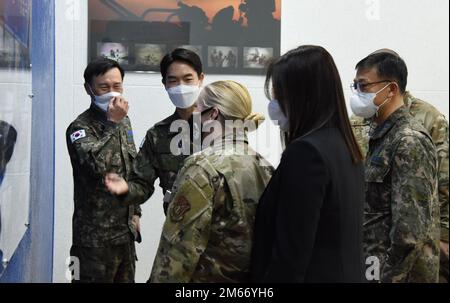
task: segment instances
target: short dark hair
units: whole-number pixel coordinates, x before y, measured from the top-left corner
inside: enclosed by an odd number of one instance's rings
[[[266,95],[270,99],[277,99],[282,110],[289,120],[289,129],[287,135],[287,145],[295,140],[325,127],[334,127],[338,128],[344,139],[352,158],[355,163],[359,163],[364,159],[351,127],[348,114],[341,80],[338,70],[332,57],[323,47],[307,45],[290,51],[270,64],[268,68],[265,86]]]
[[[167,72],[170,66],[175,62],[180,61],[189,65],[195,70],[199,77],[203,74],[203,66],[200,57],[194,52],[190,50],[182,48],[178,48],[165,55],[161,62],[160,66],[161,74],[163,79],[163,83],[166,83]]]
[[[91,84],[94,77],[100,76],[115,68],[118,68],[121,74],[123,80],[125,76],[125,72],[118,62],[107,58],[99,58],[95,60],[89,63],[89,64],[85,70],[84,75],[85,83]]]
[[[363,69],[370,69],[375,68],[380,79],[381,78],[386,78],[386,80],[390,80],[396,82],[399,86],[401,93],[405,94],[408,81],[408,69],[404,60],[399,56],[392,52],[377,52],[368,56],[359,62],[356,66],[356,70]]]

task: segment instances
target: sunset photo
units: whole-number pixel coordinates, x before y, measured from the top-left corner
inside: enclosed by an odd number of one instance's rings
[[[161,48],[149,47],[140,47],[144,45],[165,45],[167,50],[174,49],[181,46],[188,49],[194,49],[206,63],[206,71],[213,74],[260,74],[270,58],[278,56],[280,52],[281,28],[281,0],[157,0],[90,0],[88,11],[89,16],[90,58],[94,59],[98,54],[93,47],[99,43],[109,43],[119,41],[129,48],[130,52],[129,56],[130,62],[126,69],[130,71],[159,71],[158,64],[150,64],[143,62],[161,57]]]
[[[146,14],[144,20],[149,21],[165,21],[172,12],[162,12],[157,10],[178,10],[180,2],[188,6],[194,7],[196,6],[202,8],[210,22],[217,13],[222,9],[233,5],[234,11],[233,19],[236,21],[240,19],[239,8],[243,1],[239,0],[186,0],[182,1],[176,0],[90,0],[89,3],[90,10],[89,11],[91,19],[102,20],[114,20],[122,16],[131,15],[141,18],[147,10],[153,9],[154,11]],[[281,0],[269,0],[275,4],[275,10],[272,16],[277,20],[281,20]],[[264,1],[259,0],[260,3]]]

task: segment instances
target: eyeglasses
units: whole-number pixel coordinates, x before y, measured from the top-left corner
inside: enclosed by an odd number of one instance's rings
[[[364,92],[365,90],[368,86],[377,84],[391,82],[390,80],[381,80],[383,81],[373,82],[369,83],[355,82],[350,85],[351,90],[356,93],[359,92]]]

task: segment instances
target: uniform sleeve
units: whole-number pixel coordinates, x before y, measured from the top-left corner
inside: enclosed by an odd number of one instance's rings
[[[350,120],[355,138],[356,139],[359,146],[364,157],[367,155],[369,147],[369,139],[370,123],[365,120],[362,118],[356,116],[352,116]]]
[[[168,214],[163,230],[158,250],[152,270],[151,283],[186,283],[190,282],[199,262],[200,257],[204,252],[209,240],[211,225],[212,210],[213,188],[204,170],[197,166],[193,166],[181,171],[175,183],[176,193],[169,207]]]
[[[89,126],[80,124],[73,124],[69,127],[66,135],[67,137],[67,143],[71,152],[72,161],[73,159],[82,167],[84,172],[94,177],[101,178],[108,172],[115,171],[113,167],[109,167],[110,163],[111,153],[117,149],[116,143],[112,140],[113,136],[117,136],[118,126],[112,122],[108,122],[104,131],[100,139],[98,139],[93,130]]]
[[[153,138],[151,133],[149,132],[146,137],[144,142],[137,156],[133,162],[133,171],[128,181],[129,189],[129,193],[122,198],[125,203],[134,204],[141,204],[147,201],[151,197],[155,190],[154,184],[158,176],[154,163],[156,160],[155,149],[153,143]]]
[[[431,135],[436,146],[439,161],[438,174],[439,197],[441,214],[441,240],[448,242],[449,240],[449,136],[448,123],[444,117],[440,116],[435,122],[432,128]]]
[[[141,205],[136,205],[134,209],[135,210],[134,215],[137,216],[142,217],[142,210],[140,206]]]
[[[389,234],[391,244],[388,249],[386,263],[382,275],[382,281],[390,283],[395,282],[406,282],[412,267],[416,261],[418,254],[422,254],[426,251],[430,254],[429,259],[433,260],[433,254],[439,253],[433,246],[438,237],[437,232],[439,228],[439,223],[437,193],[437,160],[434,147],[430,140],[409,136],[403,138],[400,142],[393,160],[391,175],[391,198],[392,226]],[[438,272],[438,269],[429,268],[423,269],[430,272]],[[425,250],[424,245],[428,245],[431,249]],[[438,266],[438,262],[429,266]]]
[[[313,146],[306,142],[297,142],[289,146],[280,165],[280,177],[282,181],[280,185],[279,196],[277,202],[278,206],[275,230],[275,240],[272,250],[272,256],[262,281],[272,283],[300,283],[304,281],[312,255],[323,203],[329,178],[327,169],[319,153]]]

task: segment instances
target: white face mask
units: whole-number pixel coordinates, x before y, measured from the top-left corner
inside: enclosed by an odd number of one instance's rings
[[[388,84],[383,88],[379,91],[375,93],[354,92],[350,98],[350,102],[352,110],[355,115],[366,119],[371,118],[378,113],[380,108],[386,104],[390,99],[386,99],[379,107],[374,102],[374,100],[380,92],[387,88],[391,84]]]
[[[289,129],[289,120],[286,116],[282,111],[278,101],[276,100],[271,100],[268,106],[268,111],[270,119],[274,122],[278,122],[278,126],[279,125],[281,130],[286,131],[290,130]]]
[[[180,85],[178,86],[167,89],[168,94],[170,99],[176,108],[185,109],[192,107],[195,103],[200,93],[200,86]]]
[[[93,100],[92,102],[105,113],[108,112],[109,105],[112,99],[116,97],[120,97],[121,95],[121,93],[116,92],[112,92],[99,96],[98,96],[94,94],[92,89],[90,88],[92,94]]]

